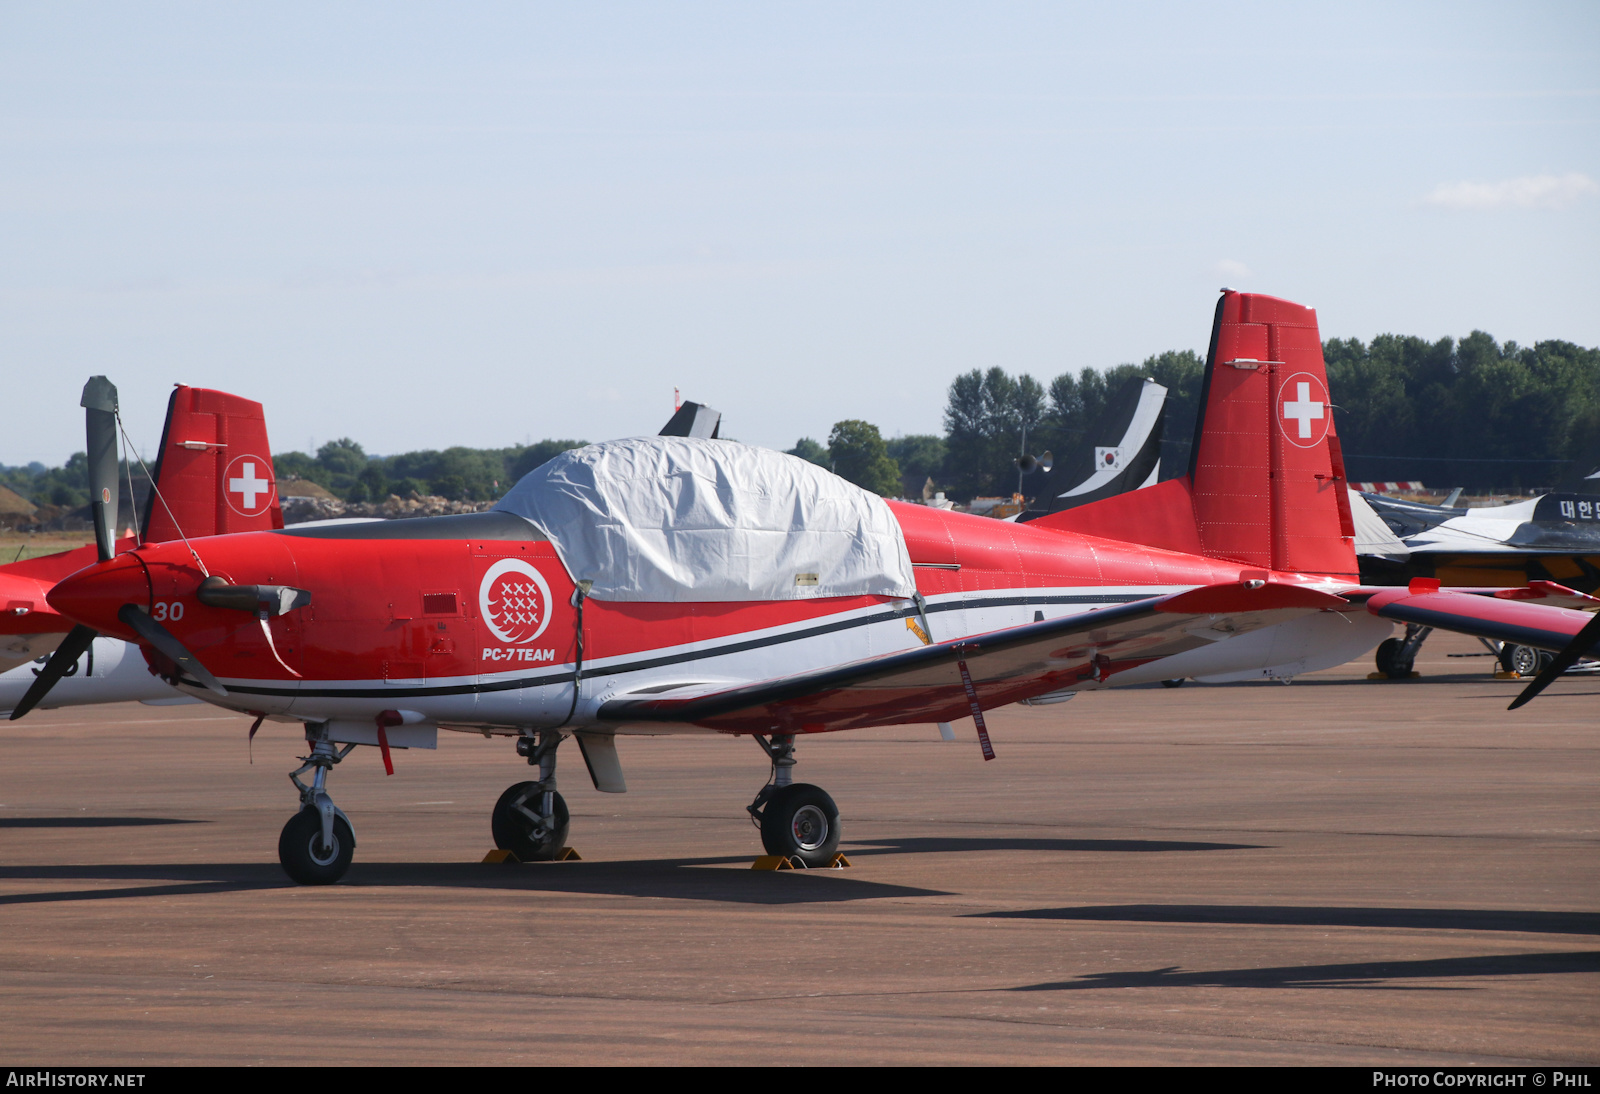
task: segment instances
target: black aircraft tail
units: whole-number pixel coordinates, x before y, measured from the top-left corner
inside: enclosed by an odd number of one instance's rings
[[[1018,518],[1023,521],[1105,499],[1158,482],[1167,388],[1151,379],[1134,379],[1124,386],[1089,432],[1094,446],[1091,467],[1067,466],[1067,460],[1056,464],[1036,487],[1035,505]]]
[[[696,402],[684,401],[673,416],[660,432],[659,436],[676,436],[715,439],[719,437],[721,413]]]

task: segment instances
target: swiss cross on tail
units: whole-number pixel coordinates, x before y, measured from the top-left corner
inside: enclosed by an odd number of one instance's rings
[[[271,505],[275,495],[275,485],[270,461],[251,455],[239,455],[229,462],[223,477],[223,493],[230,507],[241,516],[250,517],[259,515]]]
[[[1279,425],[1288,440],[1299,447],[1308,448],[1320,444],[1327,434],[1331,419],[1329,402],[1325,386],[1319,378],[1301,371],[1292,375],[1281,385],[1279,399]]]

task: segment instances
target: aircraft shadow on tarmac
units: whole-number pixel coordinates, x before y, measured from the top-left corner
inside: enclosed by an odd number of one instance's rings
[[[62,817],[34,817],[0,818],[0,829],[77,828],[132,827],[206,823],[202,821],[173,818],[142,817],[82,816]]]
[[[355,863],[337,888],[420,887],[472,890],[512,890],[668,898],[747,904],[784,905],[951,894],[940,891],[856,879],[837,871],[764,872],[713,867],[722,862],[748,862],[748,858],[554,863],[509,866],[472,863]],[[171,884],[135,884],[103,889],[24,893],[0,895],[0,905],[164,896],[198,895],[296,887],[275,864],[137,864],[133,865],[0,866],[0,880],[167,881]]]
[[[520,868],[473,863],[354,863],[341,887],[427,887],[479,890],[516,890],[672,898],[734,903],[781,905],[951,894],[942,891],[856,879],[837,871],[796,871],[782,874],[723,868],[749,862],[743,855],[686,859],[531,864]],[[274,864],[138,864],[134,865],[0,867],[0,880],[84,880],[145,882],[165,880],[172,884],[136,884],[109,888],[0,895],[0,905],[207,894],[295,887]],[[851,856],[906,853],[1022,851],[1093,852],[1181,852],[1256,849],[1262,845],[1186,841],[1065,839],[1016,837],[912,837],[850,846]],[[162,818],[28,818],[10,822],[16,827],[78,827],[186,823]]]
[[[1600,972],[1600,951],[1578,951],[1496,955],[1404,961],[1388,961],[1185,972],[1175,966],[1151,970],[1089,974],[1074,980],[1019,986],[1006,990],[1024,992],[1149,987],[1212,987],[1450,991],[1476,990],[1470,985],[1407,983],[1403,981],[1542,975],[1566,973]]]
[[[969,914],[968,918],[1008,918],[1153,923],[1316,926],[1494,931],[1578,935],[1600,935],[1600,913],[1527,910],[1352,907],[1141,904],[1016,910]]]
[[[1123,839],[1074,839],[1027,837],[911,837],[899,839],[872,840],[850,845],[849,856],[951,852],[1036,851],[1133,853],[1160,852],[1184,852],[1265,849],[1266,845],[1207,842]]]

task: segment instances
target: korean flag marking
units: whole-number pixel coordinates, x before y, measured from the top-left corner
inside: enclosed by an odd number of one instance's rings
[[[550,621],[551,596],[547,582],[537,570],[521,559],[501,559],[489,568],[480,584],[479,605],[482,616],[491,633],[500,641],[512,644],[524,644],[532,642],[544,632]]]
[[[1124,466],[1124,454],[1121,446],[1104,447],[1096,446],[1095,451],[1095,470],[1121,471]]]

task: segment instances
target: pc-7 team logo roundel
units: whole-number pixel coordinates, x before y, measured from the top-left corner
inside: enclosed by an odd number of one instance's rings
[[[512,644],[525,644],[535,640],[545,631],[550,619],[551,595],[548,585],[540,573],[525,561],[518,559],[504,559],[493,564],[486,573],[480,586],[479,605],[483,618],[492,634],[501,641]]]
[[[275,483],[270,460],[247,454],[234,457],[226,467],[221,485],[224,497],[232,510],[241,516],[250,517],[259,516],[270,507],[275,497]]]
[[[1278,422],[1286,438],[1298,447],[1309,448],[1321,442],[1327,434],[1332,423],[1331,409],[1325,385],[1320,379],[1309,373],[1301,372],[1289,376],[1278,391]]]

